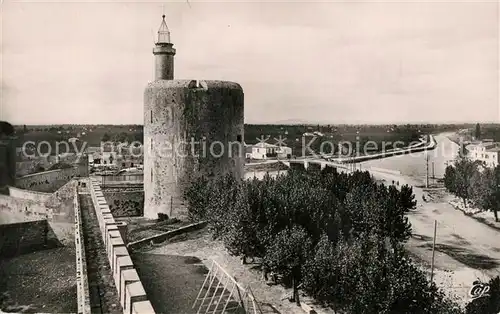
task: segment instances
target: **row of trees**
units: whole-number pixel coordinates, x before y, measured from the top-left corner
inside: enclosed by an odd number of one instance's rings
[[[462,199],[464,206],[471,205],[483,210],[492,211],[497,222],[498,220],[498,211],[500,207],[500,165],[493,169],[486,167],[479,161],[472,161],[465,157],[461,157],[456,160],[454,164],[447,167],[445,171],[444,182],[448,191]]]
[[[262,180],[237,181],[230,176],[211,181],[202,179],[188,189],[186,197],[189,202],[189,212],[193,220],[207,219],[214,238],[222,240],[231,254],[255,258],[261,261],[263,271],[277,273],[283,282],[293,287],[293,299],[299,303],[298,286],[317,300],[333,307],[337,310],[353,314],[362,313],[464,313],[461,309],[444,295],[411,260],[402,245],[411,236],[411,226],[405,214],[417,207],[411,186],[404,186],[399,190],[393,186],[388,187],[376,183],[367,172],[357,172],[348,175],[327,167],[323,170],[308,171],[290,170],[288,174],[272,178],[268,175]]]

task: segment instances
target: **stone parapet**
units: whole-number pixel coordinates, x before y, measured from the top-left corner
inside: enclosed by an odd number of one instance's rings
[[[150,302],[147,297],[146,293],[131,259],[129,252],[126,247],[126,224],[121,222],[116,222],[110,211],[109,207],[103,194],[98,180],[91,178],[89,188],[92,200],[101,232],[102,239],[106,250],[113,277],[124,313],[129,314],[135,313],[154,314],[154,310]]]

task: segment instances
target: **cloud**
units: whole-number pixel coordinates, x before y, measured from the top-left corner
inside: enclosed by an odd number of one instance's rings
[[[317,120],[378,122],[404,120],[412,121],[487,120],[498,119],[498,3],[470,3],[402,2],[378,3],[251,2],[229,3],[192,3],[191,9],[184,3],[166,3],[167,20],[177,53],[175,73],[177,78],[221,79],[240,82],[245,91],[246,122],[282,120],[293,118]],[[143,90],[153,73],[152,37],[160,23],[161,3],[12,3],[4,4],[2,52],[4,80],[19,91],[14,95],[3,92],[4,110],[18,123],[106,122],[111,123],[142,123]]]

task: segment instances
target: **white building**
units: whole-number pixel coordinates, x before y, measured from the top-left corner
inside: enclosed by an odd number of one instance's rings
[[[468,157],[473,161],[479,161],[484,163],[488,167],[494,168],[500,164],[500,143],[496,143],[491,140],[485,140],[481,142],[474,142],[466,146],[466,149],[468,153]]]
[[[284,146],[279,146],[267,143],[260,143],[250,146],[246,146],[246,158],[250,159],[254,159],[263,160],[271,158],[290,158],[292,153],[292,149],[288,147]]]

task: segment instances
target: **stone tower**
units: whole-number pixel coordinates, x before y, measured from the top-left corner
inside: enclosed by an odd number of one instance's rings
[[[170,33],[167,26],[165,19],[165,15],[162,15],[162,21],[158,33],[158,40],[153,50],[153,54],[155,55],[155,80],[173,80],[174,76],[174,56],[176,52],[175,48],[173,48],[173,45],[170,40]]]
[[[187,187],[201,176],[209,178],[232,173],[236,178],[243,178],[245,157],[244,142],[244,95],[240,84],[225,81],[191,80],[173,80],[173,48],[167,35],[159,32],[159,42],[161,37],[170,45],[163,49],[169,53],[157,54],[158,43],[154,51],[156,58],[156,80],[148,84],[144,94],[144,189],[145,193],[144,216],[153,219],[158,218],[158,214],[165,214],[171,217],[183,217],[186,213],[184,195]],[[167,28],[163,21],[160,31]]]

